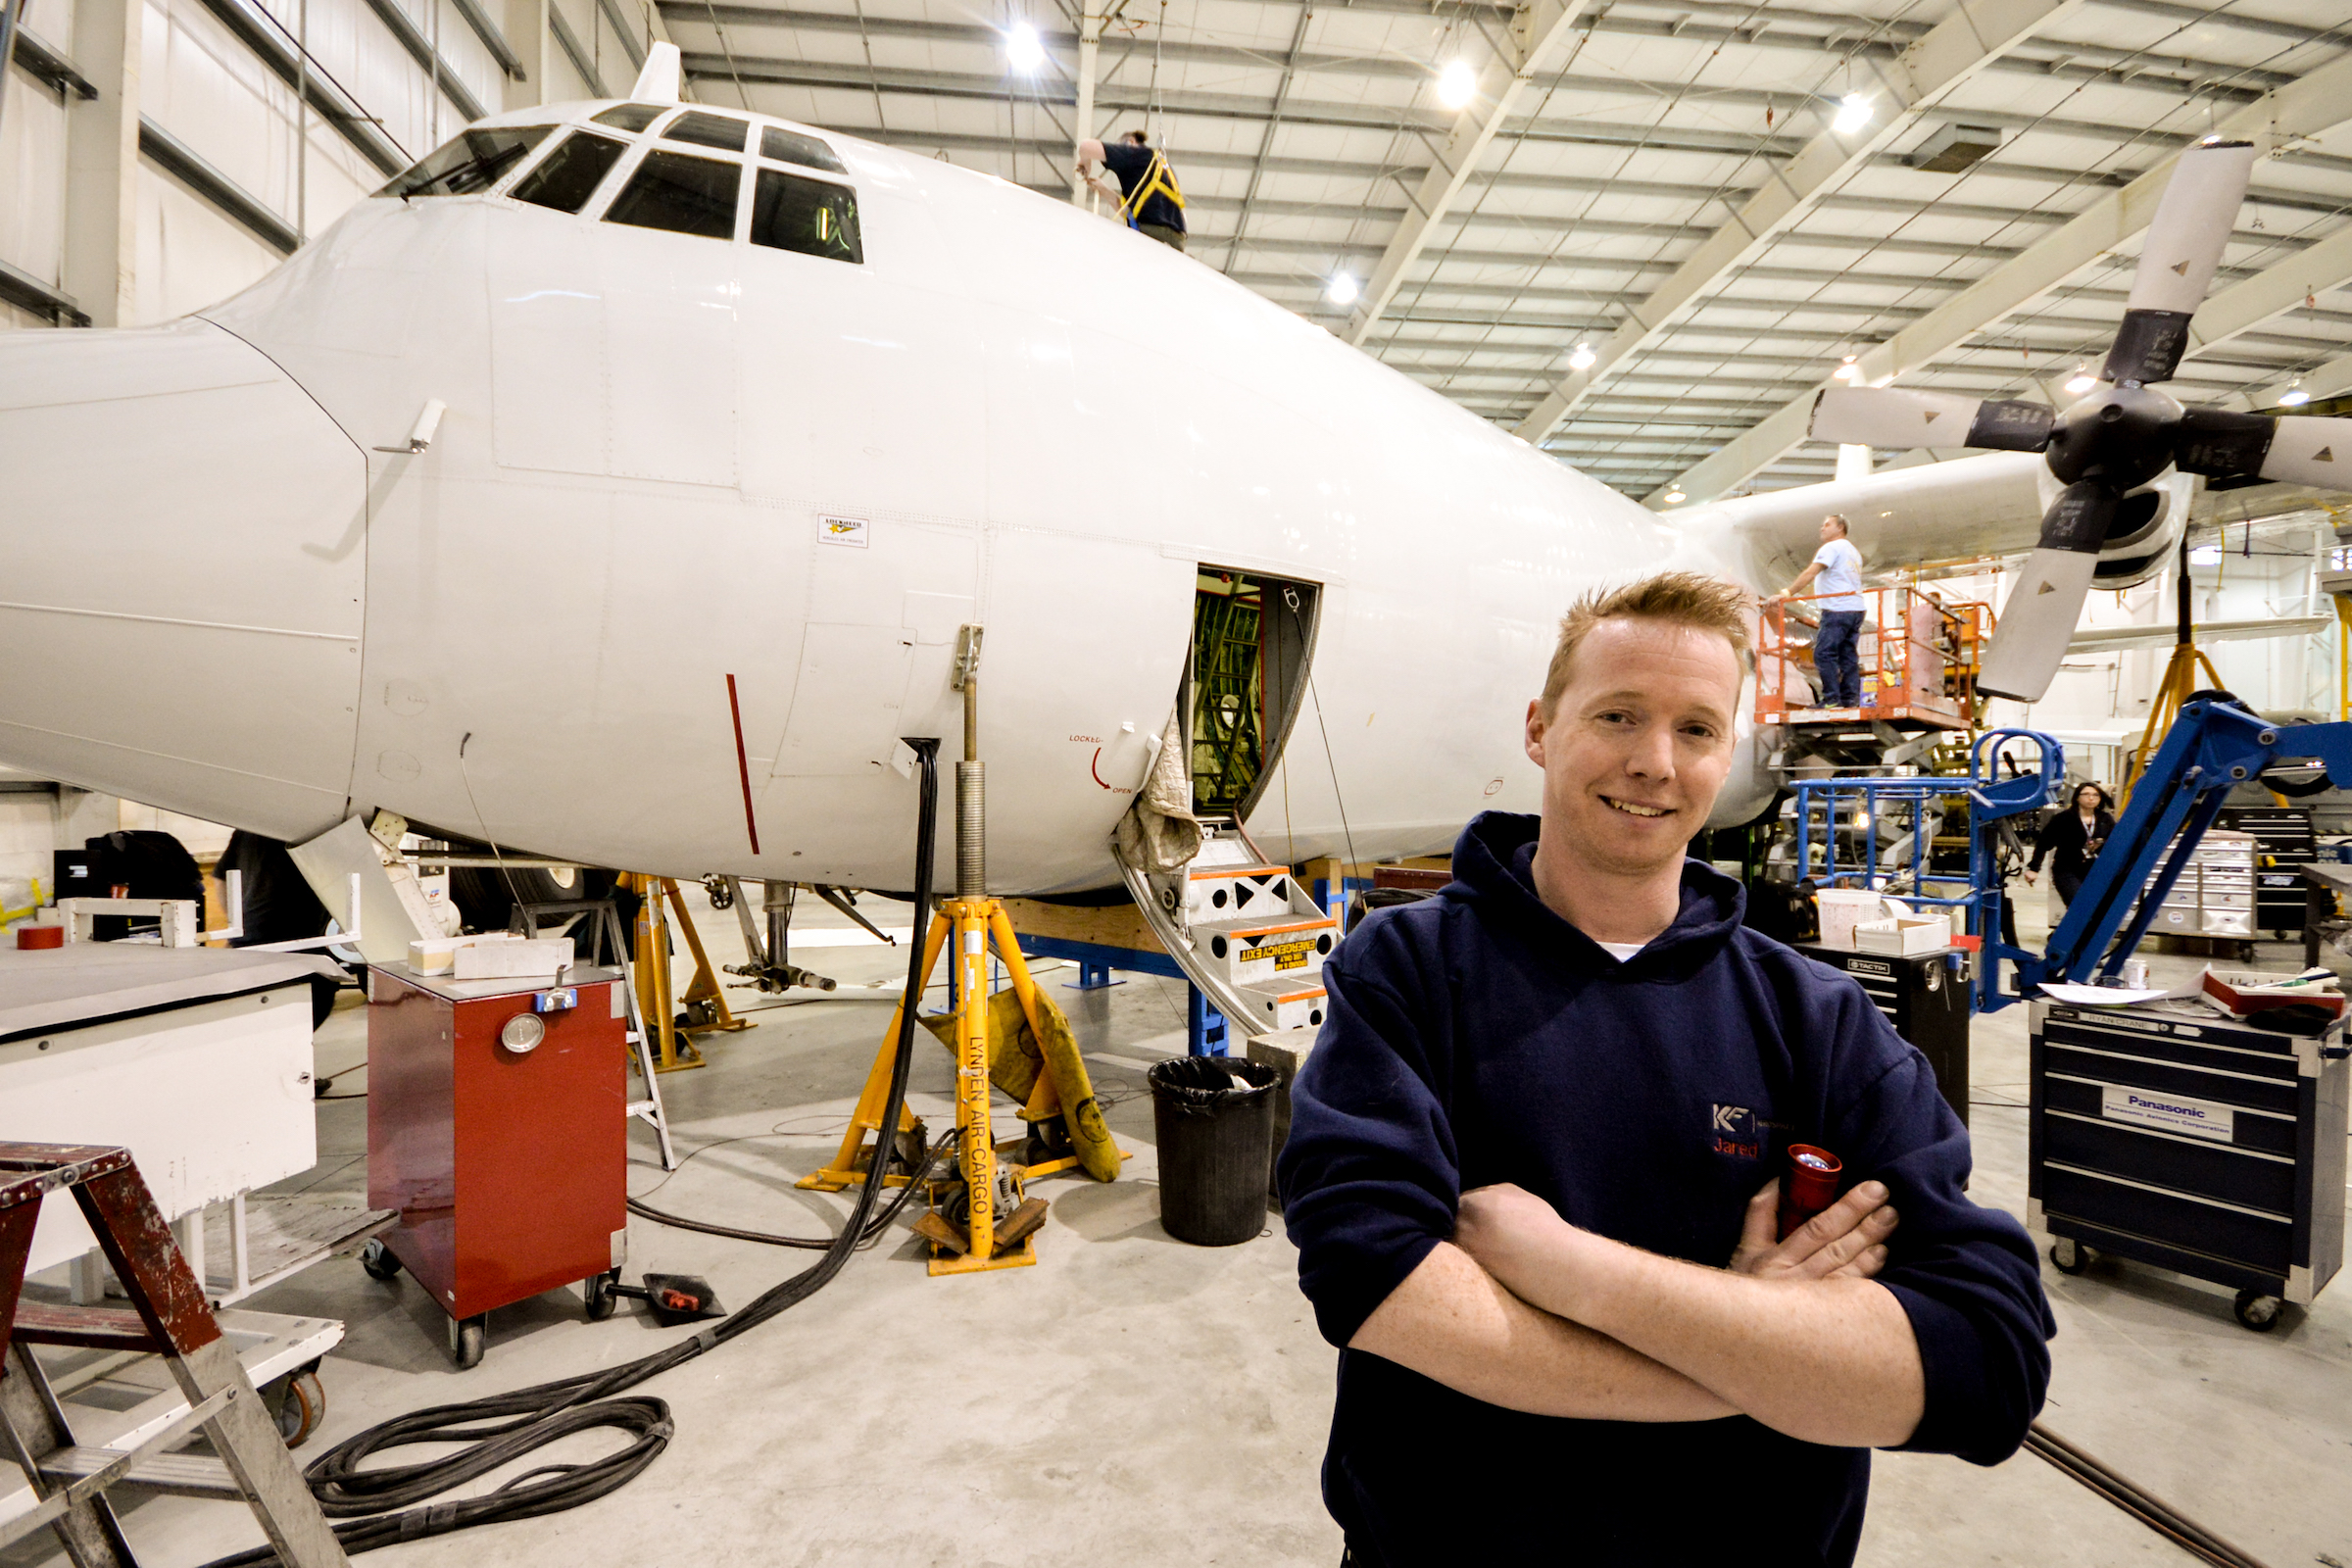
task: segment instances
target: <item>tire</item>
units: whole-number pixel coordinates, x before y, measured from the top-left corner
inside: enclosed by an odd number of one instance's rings
[[[480,1364],[486,1349],[487,1313],[464,1319],[451,1318],[449,1326],[449,1342],[452,1358],[459,1370],[468,1370]]]
[[[361,1265],[370,1277],[380,1282],[392,1282],[402,1271],[403,1265],[398,1257],[378,1239],[370,1239],[360,1252]]]
[[[617,1299],[612,1291],[612,1287],[619,1279],[619,1270],[589,1276],[583,1283],[585,1313],[588,1322],[600,1322],[611,1318],[615,1308]]]
[[[2089,1250],[2071,1238],[2055,1238],[2047,1251],[2052,1265],[2065,1275],[2078,1276],[2084,1272],[2093,1255]]]
[[[2237,1292],[2233,1303],[2233,1314],[2242,1326],[2256,1333],[2270,1333],[2276,1329],[2283,1314],[2283,1300],[2258,1290],[2248,1289]]]
[[[535,867],[514,867],[502,872],[498,867],[452,867],[450,873],[451,900],[458,906],[466,928],[475,932],[509,930],[516,902],[540,903],[608,898],[614,894],[614,874],[583,868],[564,871]],[[467,846],[462,851],[454,845],[451,853],[488,855],[486,848]],[[623,914],[624,935],[634,912],[633,907]]]

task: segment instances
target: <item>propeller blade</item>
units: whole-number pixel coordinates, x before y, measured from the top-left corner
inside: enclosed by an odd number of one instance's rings
[[[2122,322],[2105,365],[2103,378],[2113,384],[2151,384],[2171,379],[2184,352],[2190,319],[2203,301],[2245,196],[2256,150],[2248,141],[2208,141],[2182,152],[2150,223]]]
[[[2276,430],[2258,469],[2261,478],[2335,490],[2352,489],[2352,417],[2285,416],[2276,418]]]
[[[2029,558],[2019,582],[2004,604],[1990,644],[1985,651],[1977,684],[1981,692],[2034,703],[2043,696],[2067,653],[2093,578],[2102,543],[2119,507],[2120,496],[2093,481],[2068,485],[2044,516],[2039,544]]]
[[[1988,401],[1911,388],[1827,388],[1817,395],[1810,429],[1811,439],[1890,450],[1967,447],[1992,450],[2040,451],[2045,447],[2054,415],[2046,406],[2021,401]]]

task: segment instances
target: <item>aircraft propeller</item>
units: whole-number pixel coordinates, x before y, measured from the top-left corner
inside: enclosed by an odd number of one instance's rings
[[[2190,320],[2206,294],[2244,198],[2256,150],[2251,143],[2212,139],[2184,151],[2154,214],[2121,323],[2095,388],[2062,411],[2021,400],[1985,400],[1910,388],[1831,388],[1817,395],[1809,431],[1814,439],[1892,450],[1950,447],[2044,453],[2050,470],[2065,487],[2044,515],[2038,542],[2004,609],[1979,676],[1980,690],[2030,702],[2045,694],[2074,633],[2105,540],[2127,492],[2174,466],[2184,472],[2352,488],[2352,418],[2254,415],[2183,404],[2150,387],[2173,377],[2187,347]]]

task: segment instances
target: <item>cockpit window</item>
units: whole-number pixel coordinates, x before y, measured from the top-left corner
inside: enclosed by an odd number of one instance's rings
[[[466,195],[479,192],[496,183],[555,128],[552,124],[468,129],[426,157],[378,192],[379,196],[402,197]]]
[[[628,144],[614,138],[583,131],[570,134],[509,191],[514,198],[574,215],[580,211],[606,174],[618,160]]]
[[[847,172],[845,167],[827,144],[816,138],[783,128],[767,127],[762,130],[760,153],[763,158],[838,172]]]
[[[695,111],[684,114],[663,131],[662,139],[698,144],[739,153],[744,151],[749,122],[707,112]]]
[[[666,112],[665,107],[625,102],[592,117],[594,122],[632,132],[645,130],[656,119]]]
[[[862,263],[855,192],[847,187],[764,169],[758,173],[750,237],[755,244],[857,264]]]
[[[660,150],[650,151],[605,215],[605,220],[728,240],[733,234],[741,172],[740,164]]]

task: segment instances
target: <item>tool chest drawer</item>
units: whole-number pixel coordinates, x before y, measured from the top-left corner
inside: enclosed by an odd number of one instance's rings
[[[2078,1007],[2042,1001],[2033,1004],[2029,1148],[2030,1221],[2053,1236],[2219,1283],[2307,1303],[2340,1268],[2345,1223],[2346,1132],[2352,1075],[2340,1020],[2319,1039],[2257,1029],[2193,1001],[2128,1007]]]

